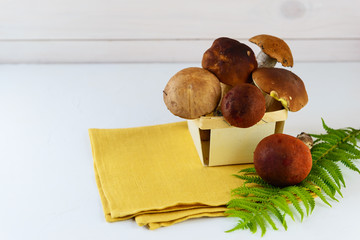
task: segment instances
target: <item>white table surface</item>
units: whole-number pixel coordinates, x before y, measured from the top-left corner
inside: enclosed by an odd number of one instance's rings
[[[111,223],[105,221],[99,196],[95,182],[88,128],[120,128],[159,124],[183,120],[172,115],[166,108],[162,100],[162,91],[169,78],[184,67],[199,65],[186,63],[187,64],[135,64],[71,65],[0,65],[0,162],[0,239],[185,239],[259,239],[260,233],[253,234],[248,231],[224,232],[234,226],[236,219],[226,218],[206,218],[190,220],[172,226],[151,231],[143,227],[139,227],[133,220]],[[309,104],[298,113],[290,113],[285,128],[285,133],[295,135],[303,130],[313,133],[321,132],[321,116],[325,119],[328,125],[335,128],[351,126],[360,129],[360,62],[350,63],[297,63],[292,70],[304,80],[309,94]],[[281,229],[277,231],[269,230],[263,239],[355,239],[358,234],[359,220],[356,214],[360,214],[360,174],[346,170],[344,172],[347,185],[339,202],[332,202],[332,209],[319,201],[312,215],[299,222],[288,221],[288,231]]]

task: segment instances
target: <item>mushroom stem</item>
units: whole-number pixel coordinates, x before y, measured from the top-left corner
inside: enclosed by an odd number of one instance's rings
[[[268,94],[263,95],[265,96],[266,106],[266,112],[270,112],[280,110],[284,108],[281,102],[279,101],[278,101],[272,97]]]
[[[257,56],[256,58],[258,63],[258,68],[263,68],[265,67],[272,68],[276,65],[277,61],[276,59],[271,57],[262,51],[260,51]]]
[[[254,81],[253,84],[258,87],[261,91],[264,96],[265,100],[266,108],[266,112],[270,112],[280,110],[284,108],[281,102],[277,100],[269,94],[265,92],[260,89]]]
[[[222,115],[221,110],[221,103],[223,98],[232,87],[233,86],[220,82],[221,91],[221,95],[219,103],[217,107],[213,113],[216,116],[220,116]]]

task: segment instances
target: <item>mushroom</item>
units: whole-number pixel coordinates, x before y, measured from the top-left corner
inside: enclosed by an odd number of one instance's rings
[[[301,133],[297,135],[297,138],[301,140],[303,143],[309,147],[309,149],[311,149],[313,145],[313,139],[310,134],[303,132],[301,132]]]
[[[265,99],[263,95],[259,89],[255,86],[251,84],[246,83],[237,85],[227,92],[221,102],[221,110],[224,118],[230,125],[241,128],[246,128],[250,127],[254,125],[261,120],[265,113]]]
[[[210,48],[203,54],[202,63],[202,67],[206,69],[215,74],[222,83],[232,86],[242,83],[250,83],[251,81],[250,75],[253,70],[257,68],[257,62],[254,53],[251,48],[244,44],[236,40],[224,37],[222,37],[215,40]]]
[[[278,61],[283,65],[281,66],[289,67],[293,67],[293,57],[290,49],[286,42],[281,39],[270,35],[263,34],[252,37],[249,41],[259,46],[261,49],[257,56],[258,66],[259,68],[264,67],[274,67]]]
[[[298,184],[308,176],[312,167],[312,158],[310,150],[301,140],[289,135],[278,133],[269,136],[260,141],[254,151],[254,165],[256,172],[262,179],[271,184],[280,187]]]
[[[163,99],[170,112],[179,117],[187,119],[194,119],[212,112],[217,106],[220,100],[221,92],[220,83],[216,76],[210,72],[204,69],[196,67],[190,67],[177,72],[168,82],[163,91]]]
[[[280,101],[283,107],[284,107],[290,111],[294,112],[298,111],[306,105],[308,101],[308,96],[303,81],[296,75],[290,71],[285,69],[279,68],[258,68],[252,73],[252,77],[255,85],[259,88],[266,94],[265,98],[267,99],[267,111],[279,110],[278,108],[282,106],[273,106],[275,100]],[[281,105],[279,104],[275,102],[275,104]]]

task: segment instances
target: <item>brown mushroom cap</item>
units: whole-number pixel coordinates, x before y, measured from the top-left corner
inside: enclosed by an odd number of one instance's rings
[[[204,69],[196,67],[191,67],[182,70],[175,74],[168,82],[163,92],[163,98],[166,105],[170,112],[177,116],[187,119],[194,119],[212,112],[217,106],[220,100],[221,92],[220,83],[216,76]]]
[[[283,65],[283,66],[288,67],[292,67],[293,65],[293,57],[290,49],[286,42],[281,39],[274,36],[263,34],[252,37],[249,41],[259,46],[262,50],[265,53],[269,56],[275,59]]]
[[[253,85],[249,84],[239,84],[234,87],[230,90],[227,93],[223,98],[221,104],[221,110],[224,117],[227,122],[231,125],[236,127],[245,128],[250,127],[254,125],[261,120],[265,113],[265,99],[262,93],[258,88]]]
[[[202,61],[202,67],[208,70],[216,75],[220,81],[226,84],[233,86],[238,85],[236,84],[251,82],[250,76],[252,71],[257,68],[257,62],[254,53],[251,48],[246,45],[241,43],[236,40],[228,38],[223,37],[215,40],[210,48],[204,53]]]
[[[310,150],[301,140],[289,135],[279,133],[277,134],[273,134],[261,140],[258,144],[254,152],[254,166],[258,175],[264,180],[269,183],[276,186],[286,186],[298,184],[306,178],[310,172],[312,167],[312,158]]]
[[[252,77],[255,84],[264,92],[270,95],[282,103],[283,106],[290,111],[294,112],[298,111],[306,105],[308,101],[308,96],[303,81],[296,75],[290,71],[280,68],[258,68],[252,73]]]

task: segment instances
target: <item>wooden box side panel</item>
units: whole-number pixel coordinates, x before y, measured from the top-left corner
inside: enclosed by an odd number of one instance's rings
[[[275,126],[275,122],[267,123],[266,124],[256,125],[252,127],[244,129],[242,128],[235,128],[213,129],[211,131],[210,151],[209,162],[209,166],[211,166],[251,163],[253,162],[253,153],[258,143],[265,137],[270,135],[274,133]]]
[[[200,159],[204,166],[207,166],[209,157],[205,158],[207,157],[204,158],[204,150],[208,157],[209,153],[209,147],[206,148],[206,144],[204,145],[201,140],[200,135],[199,129],[196,123],[195,124],[195,120],[188,120],[187,122],[189,131],[194,143],[196,149],[198,153]]]

